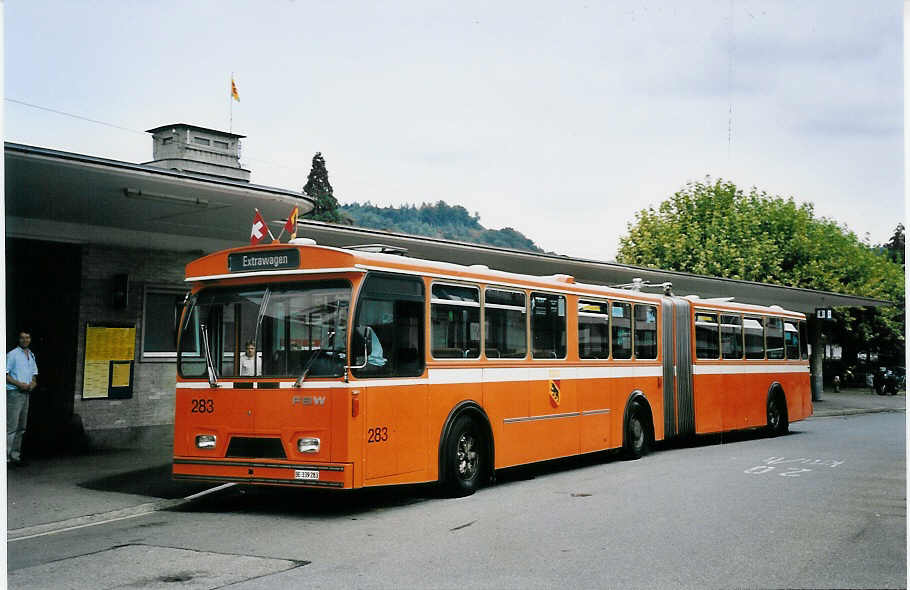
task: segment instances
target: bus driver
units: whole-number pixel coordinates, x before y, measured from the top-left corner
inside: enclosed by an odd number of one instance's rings
[[[261,374],[261,361],[257,357],[255,343],[249,340],[246,344],[246,351],[240,360],[240,376],[255,376]]]

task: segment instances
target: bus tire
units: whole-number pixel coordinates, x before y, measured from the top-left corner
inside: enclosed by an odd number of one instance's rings
[[[767,430],[770,436],[778,436],[788,433],[789,426],[786,403],[784,394],[780,390],[776,390],[769,398],[767,406]]]
[[[449,495],[455,497],[460,497],[473,494],[481,485],[487,469],[486,463],[488,455],[486,448],[486,439],[483,429],[469,415],[462,415],[457,418],[445,440],[443,450],[445,461],[443,484],[444,491]]]
[[[628,416],[624,429],[624,453],[628,459],[633,460],[639,459],[648,453],[650,449],[650,422],[648,413],[641,404],[637,402],[633,402],[629,409]]]

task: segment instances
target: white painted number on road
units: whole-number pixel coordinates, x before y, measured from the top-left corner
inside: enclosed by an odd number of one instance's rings
[[[763,474],[771,472],[779,467],[787,471],[778,472],[778,475],[786,477],[800,477],[801,474],[812,472],[813,469],[802,467],[790,466],[784,467],[784,465],[810,465],[814,467],[822,467],[835,468],[844,463],[844,461],[831,459],[793,458],[773,457],[764,460],[762,465],[757,465],[745,470],[744,473],[749,474]]]

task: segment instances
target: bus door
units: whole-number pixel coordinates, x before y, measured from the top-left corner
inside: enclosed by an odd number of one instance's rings
[[[527,390],[529,419],[519,427],[530,454],[528,460],[536,461],[579,453],[580,436],[576,370],[561,365],[567,354],[567,298],[563,295],[531,292],[530,299],[531,354],[533,362],[530,373],[531,379]]]
[[[369,273],[360,293],[351,341],[353,374],[358,381],[363,380],[360,388],[361,407],[364,414],[362,438],[365,482],[427,469],[428,386],[425,377],[424,325],[425,303],[424,284],[419,278],[382,273]]]

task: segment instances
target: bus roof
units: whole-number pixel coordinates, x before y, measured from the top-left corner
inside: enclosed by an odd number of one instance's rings
[[[388,253],[317,245],[306,238],[294,243],[278,243],[240,247],[219,251],[190,262],[186,267],[186,282],[200,286],[208,282],[245,279],[244,283],[256,278],[341,273],[364,273],[368,271],[396,272],[446,280],[475,282],[507,288],[537,288],[580,296],[617,298],[658,303],[663,299],[663,295],[586,283],[576,283],[573,277],[561,274],[541,276],[495,270],[481,264],[467,265],[407,257],[397,253]],[[715,299],[702,299],[692,295],[685,297],[697,308],[761,313],[804,318],[803,313],[785,310],[777,306],[769,307]]]

